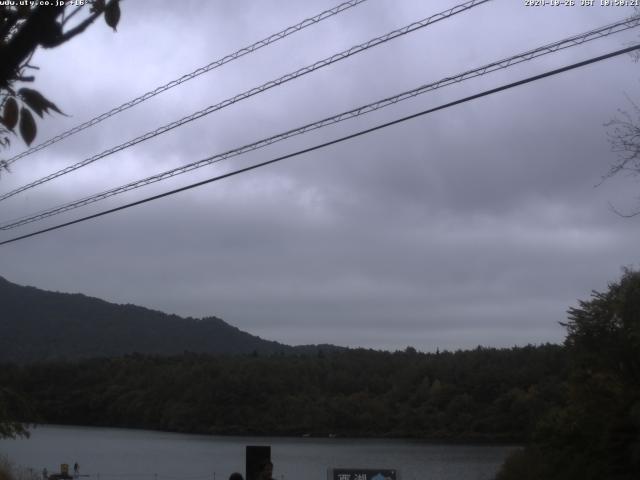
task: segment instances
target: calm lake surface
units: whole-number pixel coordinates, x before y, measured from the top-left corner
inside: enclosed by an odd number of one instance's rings
[[[40,471],[45,467],[51,472],[58,471],[60,463],[79,463],[81,475],[89,475],[90,480],[226,480],[231,472],[238,471],[244,474],[244,454],[246,445],[270,445],[276,480],[327,480],[327,468],[385,468],[398,470],[401,480],[490,480],[514,446],[441,445],[402,440],[227,437],[179,434],[150,431],[85,427],[40,426],[33,430],[30,439],[0,440],[0,454],[6,455],[13,463]]]

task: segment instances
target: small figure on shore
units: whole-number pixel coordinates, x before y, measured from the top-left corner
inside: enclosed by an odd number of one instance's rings
[[[239,473],[237,472],[235,472],[230,475],[229,480],[244,480],[243,476]]]
[[[74,464],[73,478],[74,477],[75,479],[79,478],[79,465],[76,461]]]
[[[42,471],[42,479],[44,480],[48,480],[48,471],[46,467],[44,467]]]
[[[257,480],[275,480],[272,478],[273,470],[273,464],[271,461],[267,461],[263,463],[262,462],[259,473],[257,477]]]

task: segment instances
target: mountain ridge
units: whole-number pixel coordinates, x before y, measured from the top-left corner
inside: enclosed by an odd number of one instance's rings
[[[33,362],[120,356],[136,353],[166,355],[181,354],[185,352],[217,354],[281,354],[313,353],[321,349],[341,349],[331,345],[316,345],[292,346],[264,339],[241,330],[214,316],[199,318],[183,317],[132,304],[117,304],[79,293],[67,293],[44,290],[34,287],[15,284],[0,275],[0,362],[28,363]]]

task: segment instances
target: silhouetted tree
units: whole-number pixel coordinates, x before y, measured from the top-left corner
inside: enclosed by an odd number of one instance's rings
[[[510,458],[498,478],[502,480],[530,478],[568,480],[576,479],[585,480],[593,479],[626,480],[636,479],[640,466],[640,271],[625,270],[620,281],[610,284],[607,292],[593,292],[591,300],[579,302],[579,306],[569,309],[566,327],[568,332],[565,343],[569,360],[569,388],[566,405],[552,407],[539,421],[532,445]]]
[[[640,108],[634,101],[629,98],[631,110],[618,109],[618,115],[604,125],[608,128],[607,136],[613,151],[617,154],[617,158],[611,165],[610,169],[604,176],[602,181],[624,172],[632,176],[636,176],[640,175]],[[623,213],[612,206],[611,208],[619,215],[625,217],[632,217],[640,214],[640,208],[630,213]],[[635,50],[630,54],[635,62],[640,62],[640,50]],[[634,13],[629,19],[640,16],[640,7],[634,7]]]
[[[30,408],[30,402],[21,395],[10,389],[4,387],[0,389],[0,439],[5,438],[15,438],[21,436],[30,436],[24,423],[29,417],[33,417],[33,413]]]
[[[60,46],[85,31],[98,17],[103,16],[107,24],[115,30],[120,18],[119,0],[88,0],[77,6],[67,5],[71,2],[49,2],[45,5],[40,2],[1,2],[0,11],[0,146],[9,146],[11,135],[17,127],[22,138],[29,146],[36,137],[37,131],[34,113],[40,117],[52,110],[58,113],[62,113],[58,107],[37,90],[23,86],[23,84],[33,82],[36,78],[30,73],[38,68],[30,64],[30,59],[38,47],[53,48]],[[6,168],[6,163],[0,161],[0,167]]]
[[[612,162],[611,167],[604,177],[603,181],[619,174],[624,173],[635,177],[640,176],[640,107],[630,99],[631,111],[621,109],[616,117],[604,125],[608,128],[607,136],[612,149],[617,155],[616,160]],[[616,208],[612,207],[617,214],[626,217],[632,217],[640,214],[640,209],[633,210],[629,213],[623,213]]]

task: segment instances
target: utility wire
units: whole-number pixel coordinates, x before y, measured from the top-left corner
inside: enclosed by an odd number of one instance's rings
[[[77,200],[7,222],[0,226],[0,230],[7,230],[40,220],[97,202],[116,195],[154,183],[246,153],[307,132],[375,111],[428,92],[518,64],[563,49],[583,44],[588,41],[600,38],[636,27],[640,24],[640,16],[623,20],[552,43],[505,58],[457,75],[446,77],[438,81],[341,113],[255,142],[148,177]]]
[[[79,223],[156,200],[246,172],[290,158],[314,151],[358,137],[397,124],[448,108],[515,87],[533,82],[571,70],[631,52],[640,49],[639,44],[586,60],[507,84],[476,94],[388,122],[348,135],[263,162],[239,169],[179,188],[84,217],[0,242],[0,246]]]
[[[137,105],[155,96],[223,65],[278,41],[286,37],[367,1],[368,0],[350,0],[320,13],[297,24],[284,29],[237,51],[223,57],[154,89],[144,94],[72,128],[6,160],[6,164],[10,165],[18,160],[43,149],[79,132],[95,125],[113,116]]]
[[[101,153],[6,193],[0,196],[0,201],[7,199],[22,192],[88,165],[98,160],[152,138],[197,119],[245,99],[329,65],[376,46],[380,45],[398,37],[407,34],[475,7],[493,0],[471,0],[447,10],[370,40],[362,44],[355,46],[310,65],[249,90],[216,104],[142,135],[132,140],[106,150]]]

